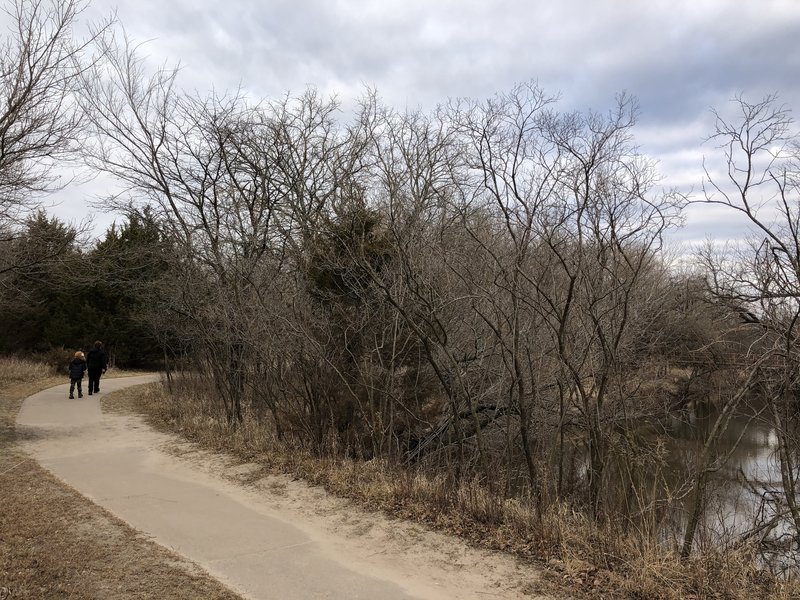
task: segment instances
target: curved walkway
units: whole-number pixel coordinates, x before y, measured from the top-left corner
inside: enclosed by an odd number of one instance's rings
[[[26,398],[17,420],[24,449],[59,478],[156,541],[190,559],[243,596],[256,599],[432,599],[522,598],[519,581],[508,581],[518,568],[506,558],[502,568],[492,564],[476,565],[487,570],[476,575],[471,568],[481,556],[468,563],[458,558],[476,550],[454,550],[461,542],[444,540],[454,564],[431,565],[425,554],[431,544],[420,544],[416,565],[413,546],[400,559],[372,534],[356,541],[337,538],[319,524],[296,521],[297,511],[282,510],[279,502],[266,502],[253,492],[168,451],[177,439],[151,430],[140,418],[101,413],[98,395],[68,400],[68,385],[61,385]],[[155,381],[157,376],[102,379],[102,395],[124,387]],[[393,532],[408,526],[390,521],[386,530]],[[364,546],[371,542],[378,544],[374,549]],[[330,520],[331,514],[321,514],[321,518]]]

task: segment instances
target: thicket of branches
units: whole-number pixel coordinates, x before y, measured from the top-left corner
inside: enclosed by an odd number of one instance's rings
[[[173,70],[147,74],[132,48],[111,41],[104,49],[108,63],[88,77],[82,103],[93,133],[85,152],[91,165],[129,185],[115,208],[127,212],[149,207],[174,252],[153,319],[163,334],[182,343],[179,355],[209,377],[225,419],[233,426],[249,418],[271,421],[280,439],[302,448],[443,470],[456,482],[475,479],[497,493],[525,498],[537,514],[564,500],[582,507],[597,520],[616,519],[641,526],[642,515],[664,515],[662,497],[688,497],[702,482],[675,487],[661,475],[669,460],[641,430],[644,423],[657,427],[669,412],[687,403],[714,376],[728,379],[722,395],[736,394],[741,370],[733,367],[747,347],[733,332],[741,323],[729,307],[715,302],[701,278],[670,272],[661,244],[665,230],[677,224],[684,199],[657,186],[653,163],[639,154],[632,138],[637,108],[634,99],[622,95],[609,113],[563,113],[537,85],[522,85],[484,101],[455,100],[430,112],[396,112],[366,93],[352,118],[344,121],[335,102],[313,92],[257,104],[240,95],[199,97],[178,92]]]

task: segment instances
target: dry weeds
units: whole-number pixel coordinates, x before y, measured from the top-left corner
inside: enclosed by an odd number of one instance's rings
[[[683,563],[677,555],[659,547],[646,547],[620,532],[598,527],[580,514],[564,509],[550,511],[537,520],[529,506],[519,500],[498,500],[479,485],[466,485],[456,488],[446,479],[394,467],[376,459],[368,462],[314,456],[298,448],[289,448],[277,441],[269,426],[250,419],[233,430],[215,413],[201,394],[188,387],[172,398],[160,383],[137,389],[137,394],[111,395],[104,400],[104,409],[143,414],[151,425],[163,431],[176,432],[206,449],[232,454],[243,462],[256,462],[271,472],[295,475],[334,494],[355,500],[365,507],[415,521],[461,536],[478,546],[505,551],[547,566],[552,589],[599,598],[619,598],[648,600],[755,599],[787,600],[800,597],[799,583],[778,581],[758,569],[747,550],[707,555]]]
[[[65,381],[65,376],[55,376],[52,369],[44,365],[14,359],[0,362],[0,508],[0,597],[33,599],[54,598],[87,599],[220,599],[233,600],[239,598],[192,564],[143,537],[125,524],[58,480],[15,447],[15,418],[24,397]]]

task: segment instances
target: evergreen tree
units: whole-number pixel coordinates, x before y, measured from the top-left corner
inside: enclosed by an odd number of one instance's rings
[[[86,339],[102,339],[116,364],[133,367],[149,366],[161,358],[161,350],[146,324],[146,316],[157,302],[157,285],[169,269],[168,248],[159,230],[157,222],[149,210],[128,214],[127,221],[120,225],[113,224],[88,256],[94,282],[87,290],[87,304],[93,317]]]
[[[22,351],[43,351],[52,346],[78,347],[82,336],[82,324],[85,317],[79,279],[84,260],[77,246],[77,230],[55,218],[50,218],[41,210],[28,217],[22,233],[6,243],[6,250],[13,255],[14,268],[4,274],[0,291],[0,304],[6,316],[0,322],[0,349],[7,352]]]

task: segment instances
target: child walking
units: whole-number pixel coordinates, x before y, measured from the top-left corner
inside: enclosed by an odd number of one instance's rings
[[[79,399],[83,397],[82,390],[82,379],[87,367],[87,365],[83,354],[81,351],[77,351],[74,356],[73,360],[69,364],[68,371],[69,369],[70,383],[69,398],[74,399],[74,390],[77,384],[78,395]]]

